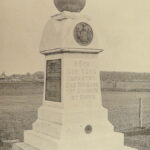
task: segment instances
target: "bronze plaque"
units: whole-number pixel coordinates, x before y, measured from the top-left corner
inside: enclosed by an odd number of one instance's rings
[[[56,59],[54,60],[48,60],[46,66],[46,91],[45,100],[49,101],[60,102],[61,102],[61,59]]]
[[[86,46],[90,44],[92,42],[93,38],[93,31],[90,25],[86,23],[82,22],[80,23],[75,26],[74,33],[74,37],[77,43],[79,43],[81,45]]]

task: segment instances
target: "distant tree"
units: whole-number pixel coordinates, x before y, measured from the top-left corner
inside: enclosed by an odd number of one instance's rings
[[[6,79],[6,75],[5,72],[1,72],[3,73],[0,75],[0,80],[5,80]]]
[[[31,76],[31,73],[27,72],[26,75],[26,76],[30,77],[28,76]]]
[[[127,72],[113,72],[101,71],[100,76],[102,81],[107,81],[105,80],[114,81],[150,81],[150,73],[143,73]]]
[[[38,71],[34,73],[33,76],[35,79],[44,79],[44,72],[40,71]]]
[[[3,71],[1,75],[5,77],[6,77],[5,71],[4,73]]]

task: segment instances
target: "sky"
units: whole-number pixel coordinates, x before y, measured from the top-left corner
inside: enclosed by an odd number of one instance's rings
[[[150,1],[148,0],[87,0],[86,6],[82,12],[82,13],[90,16],[97,25],[98,29],[98,34],[100,35],[101,48],[105,50],[104,52],[100,54],[99,61],[99,69],[105,71],[118,71],[141,72],[150,72],[150,5]],[[53,3],[53,0],[1,0],[0,3],[0,72],[6,72],[6,74],[23,73],[30,72],[32,73],[39,70],[44,70],[44,64],[45,58],[39,52],[39,46],[44,26],[50,17],[58,12]]]

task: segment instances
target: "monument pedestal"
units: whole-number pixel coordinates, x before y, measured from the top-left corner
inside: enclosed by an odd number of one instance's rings
[[[38,111],[38,119],[33,125],[33,130],[27,131],[24,132],[24,143],[18,143],[13,145],[13,150],[94,150],[129,150],[133,149],[124,146],[124,138],[123,134],[114,132],[113,127],[108,120],[107,111],[102,107],[101,100],[100,78],[98,53],[103,52],[100,48],[101,40],[99,33],[97,37],[97,30],[89,18],[78,13],[85,5],[85,0],[63,0],[55,0],[56,7],[63,11],[62,13],[52,16],[45,27],[40,48],[40,52],[46,56],[44,95],[44,100],[43,104]],[[82,1],[83,7],[78,3]],[[65,12],[66,9],[72,12]]]
[[[74,53],[71,49],[69,53],[62,50],[58,54],[54,55],[46,55],[46,64],[45,91],[44,96],[45,94],[43,105],[39,108],[38,113],[38,119],[33,125],[33,130],[27,131],[24,132],[24,143],[18,143],[13,145],[13,150],[93,150],[130,150],[133,148],[125,147],[124,144],[124,138],[123,134],[114,132],[113,127],[108,120],[107,111],[102,107],[101,100],[101,96],[100,81],[97,50],[89,51],[83,50],[78,53]],[[50,82],[51,78],[56,83]],[[51,87],[51,90],[48,88]]]

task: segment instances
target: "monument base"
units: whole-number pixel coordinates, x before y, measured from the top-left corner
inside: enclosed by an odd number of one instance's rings
[[[113,126],[108,122],[107,117],[107,111],[102,108],[96,110],[90,111],[84,110],[79,112],[71,111],[60,111],[60,108],[54,108],[50,105],[45,104],[41,106],[38,112],[38,119],[33,125],[33,130],[29,130],[24,132],[24,143],[15,143],[13,146],[13,150],[92,150],[93,148],[96,150],[130,150],[133,148],[125,147],[124,144],[124,138],[123,134],[114,132],[113,130]],[[92,124],[92,129],[90,128],[86,131],[85,127],[90,121]]]
[[[25,131],[24,134],[24,143],[18,143],[13,145],[13,150],[94,150],[130,150],[134,148],[124,147],[124,134],[114,132],[113,126],[109,123],[107,110],[102,107],[101,101],[100,82],[98,60],[99,60],[97,54],[84,53],[80,54],[76,53],[63,53],[61,54],[53,55],[49,55],[45,58],[48,60],[54,60],[48,64],[51,69],[52,74],[48,72],[50,77],[57,73],[57,80],[60,79],[58,72],[61,74],[61,98],[59,102],[45,100],[43,104],[38,111],[38,119],[33,125],[33,130]],[[53,87],[60,85],[58,80],[56,85],[51,83],[51,87],[52,93],[56,93]],[[52,98],[48,91],[46,95],[52,100]],[[48,78],[46,78],[46,83],[48,82]],[[61,73],[59,72],[61,67]]]

